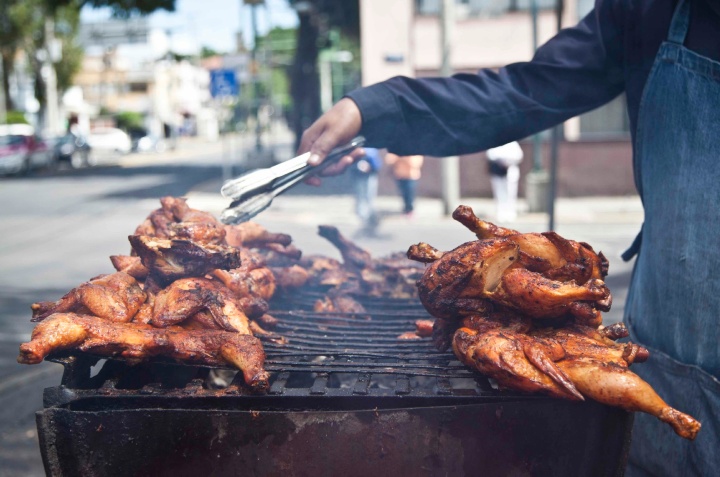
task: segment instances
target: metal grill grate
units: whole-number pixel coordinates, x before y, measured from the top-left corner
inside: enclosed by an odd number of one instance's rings
[[[458,402],[479,398],[485,400],[514,398],[527,399],[527,395],[495,390],[486,378],[470,370],[458,361],[451,351],[438,352],[429,338],[414,340],[399,340],[398,335],[415,330],[416,319],[432,319],[417,300],[378,298],[363,296],[355,297],[367,311],[361,314],[319,313],[311,311],[315,301],[325,296],[321,290],[279,296],[271,305],[271,314],[278,319],[278,326],[273,331],[286,339],[287,343],[264,342],[267,370],[271,376],[267,397],[290,397],[299,398],[337,397],[422,398],[438,398]],[[93,377],[91,369],[100,358],[76,353],[55,355],[51,359],[65,366],[61,392],[53,394],[52,400],[55,404],[82,397],[97,396],[193,397],[250,396],[242,386],[241,375],[237,375],[230,386],[220,389],[207,385],[208,367],[182,365],[159,360],[132,367],[118,360],[109,359]]]

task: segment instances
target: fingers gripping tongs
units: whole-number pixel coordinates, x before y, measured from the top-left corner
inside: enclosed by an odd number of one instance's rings
[[[270,206],[275,197],[310,177],[319,173],[356,148],[362,146],[365,141],[363,137],[357,137],[346,145],[332,150],[321,164],[312,167],[306,163],[311,153],[306,153],[272,167],[249,172],[233,180],[226,182],[221,189],[221,194],[225,197],[232,199],[232,203],[221,213],[221,221],[226,224],[234,224],[248,221]]]

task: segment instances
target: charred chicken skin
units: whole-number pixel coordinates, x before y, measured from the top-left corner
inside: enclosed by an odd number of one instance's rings
[[[240,266],[240,255],[237,249],[219,245],[201,244],[188,240],[178,240],[162,239],[148,236],[130,235],[129,240],[133,249],[140,258],[143,266],[149,270],[149,275],[162,285],[170,283],[175,280],[186,277],[200,277],[215,269],[232,269]]]
[[[98,319],[92,316],[70,313],[55,313],[34,328],[30,342],[20,345],[20,353],[17,360],[22,364],[37,364],[53,351],[68,349],[77,349],[106,356],[119,356],[129,360],[142,360],[150,357],[163,356],[184,362],[215,366],[231,365],[240,369],[247,385],[255,391],[267,390],[269,376],[264,367],[265,355],[260,341],[252,335],[210,330],[195,331],[174,327],[160,329],[138,323],[116,323]]]

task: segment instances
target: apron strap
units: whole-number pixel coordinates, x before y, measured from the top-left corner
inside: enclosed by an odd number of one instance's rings
[[[621,254],[621,258],[626,262],[630,261],[634,257],[637,255],[640,249],[642,241],[642,227],[640,231],[636,236],[631,245],[628,249]]]
[[[673,16],[668,34],[668,41],[676,44],[683,45],[689,28],[690,13],[689,15],[690,7],[690,0],[679,0]]]

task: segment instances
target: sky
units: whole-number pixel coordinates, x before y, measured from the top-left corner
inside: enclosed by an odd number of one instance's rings
[[[251,7],[243,5],[242,0],[176,0],[176,12],[160,11],[149,16],[150,27],[164,30],[169,36],[172,51],[182,54],[197,54],[203,45],[220,52],[235,52],[236,34],[241,29],[247,46],[252,46]],[[286,0],[265,0],[265,5],[257,7],[257,20],[259,33],[262,34],[273,27],[297,27],[297,16]],[[87,7],[81,11],[81,21],[86,22],[96,22],[109,19],[111,15],[110,9],[94,9]]]

